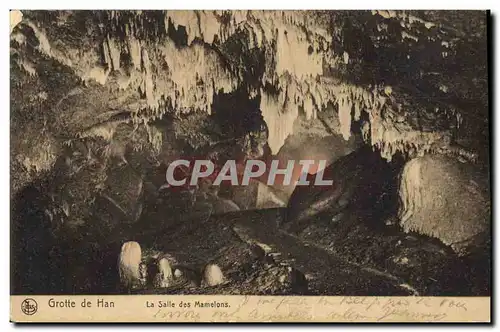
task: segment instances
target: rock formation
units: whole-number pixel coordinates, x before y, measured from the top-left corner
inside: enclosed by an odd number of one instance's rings
[[[215,264],[209,264],[204,268],[203,275],[203,281],[205,285],[210,286],[216,286],[224,282],[224,276],[219,266]]]
[[[401,177],[400,192],[401,206],[399,214],[401,225],[406,232],[411,231],[438,238],[446,244],[452,246],[457,252],[462,253],[473,241],[475,237],[490,233],[490,211],[489,188],[488,180],[472,171],[469,166],[448,157],[435,155],[417,158],[412,160],[405,165]]]
[[[139,271],[139,267],[142,258],[140,245],[138,243],[133,241],[130,241],[123,244],[118,260],[118,268],[120,279],[121,285],[126,289],[131,289],[139,285],[141,277]]]
[[[155,276],[153,282],[154,287],[161,288],[165,288],[169,287],[172,283],[173,279],[173,272],[170,264],[167,258],[163,257],[158,260],[157,264],[158,272]]]

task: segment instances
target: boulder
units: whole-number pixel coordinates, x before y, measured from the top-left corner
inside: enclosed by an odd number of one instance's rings
[[[248,210],[256,208],[256,205],[258,193],[259,181],[254,179],[250,179],[249,184],[245,186],[240,185],[227,188],[227,193],[224,195],[228,197],[239,206],[241,210]]]
[[[221,197],[217,197],[212,199],[211,198],[211,202],[213,207],[213,214],[222,214],[230,212],[239,211],[240,211],[240,209],[232,200],[220,198]]]
[[[409,232],[411,231],[440,239],[443,243],[452,247],[457,253],[462,254],[469,251],[468,247],[472,244],[477,247],[477,238],[488,238],[485,234],[490,234],[490,203],[489,184],[487,179],[474,169],[472,165],[462,163],[450,157],[438,155],[427,155],[409,161],[404,167],[401,176],[399,192],[401,203],[399,211],[400,224],[404,231]]]
[[[259,181],[257,189],[256,208],[273,208],[282,207],[286,206],[286,199],[288,198],[286,193],[284,193],[278,189],[273,189],[275,188]]]

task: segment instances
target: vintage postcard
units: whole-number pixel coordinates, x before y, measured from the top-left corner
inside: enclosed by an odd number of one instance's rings
[[[489,13],[485,11],[306,10],[301,11],[231,10],[123,10],[68,11],[10,10],[11,322],[491,322],[491,246],[490,139],[488,60]]]

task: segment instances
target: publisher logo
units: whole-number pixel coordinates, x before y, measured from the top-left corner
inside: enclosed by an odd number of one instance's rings
[[[34,299],[28,298],[29,299],[25,299],[21,304],[21,308],[22,312],[26,315],[34,315],[37,311],[38,307],[37,303]]]

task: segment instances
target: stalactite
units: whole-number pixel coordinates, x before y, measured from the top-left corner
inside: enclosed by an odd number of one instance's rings
[[[328,21],[321,21],[317,13],[286,11],[165,11],[164,19],[151,29],[157,37],[162,32],[162,38],[139,38],[138,34],[142,32],[147,18],[145,13],[137,12],[128,18],[118,11],[108,13],[112,29],[104,33],[101,47],[77,50],[66,47],[61,42],[49,40],[44,28],[25,18],[20,22],[31,28],[38,41],[37,49],[43,54],[67,66],[85,82],[95,81],[106,87],[111,79],[125,95],[135,96],[140,95],[150,111],[147,115],[157,120],[166,110],[167,100],[176,112],[180,113],[195,110],[211,113],[214,94],[232,92],[246,83],[241,81],[240,72],[231,66],[216,49],[213,42],[223,43],[237,31],[246,31],[248,48],[260,48],[264,55],[264,68],[260,86],[254,87],[248,92],[252,98],[261,95],[261,110],[265,121],[270,129],[269,142],[274,152],[278,151],[286,138],[293,133],[293,124],[299,113],[299,107],[304,111],[306,119],[312,120],[332,102],[338,107],[339,128],[333,128],[347,140],[351,135],[352,121],[359,121],[365,113],[369,121],[363,127],[363,138],[381,151],[382,156],[390,160],[396,152],[422,154],[430,150],[430,146],[446,133],[438,131],[420,131],[407,124],[393,121],[382,114],[382,110],[391,109],[394,94],[392,87],[364,87],[332,80],[324,71],[325,66],[347,66],[353,63],[355,56],[344,51],[334,54],[332,46],[333,38]],[[402,25],[401,36],[419,42],[418,28],[430,29],[434,24],[403,12],[387,11],[373,11],[373,15],[379,15],[387,19],[398,19]],[[176,29],[183,25],[187,35],[187,46],[178,46],[168,36],[168,31],[155,31],[161,27],[168,30],[170,21]],[[32,76],[36,75],[36,68],[26,60],[17,60],[18,66]],[[277,96],[259,92],[266,84],[275,87]],[[115,30],[124,31],[124,36],[113,34]],[[23,42],[17,34],[14,39]],[[310,28],[311,22],[315,22],[314,29]],[[407,142],[415,142],[409,148]]]
[[[293,131],[293,126],[294,122],[298,116],[298,108],[293,105],[288,105],[287,100],[283,100],[274,96],[270,96],[265,92],[261,92],[261,104],[260,106],[264,120],[268,126],[269,132],[268,143],[272,152],[276,155],[286,139]]]
[[[352,106],[350,101],[347,96],[340,96],[338,101],[339,119],[341,128],[340,129],[341,133],[345,140],[349,140],[351,133],[351,123],[352,119],[351,116],[351,112]]]

